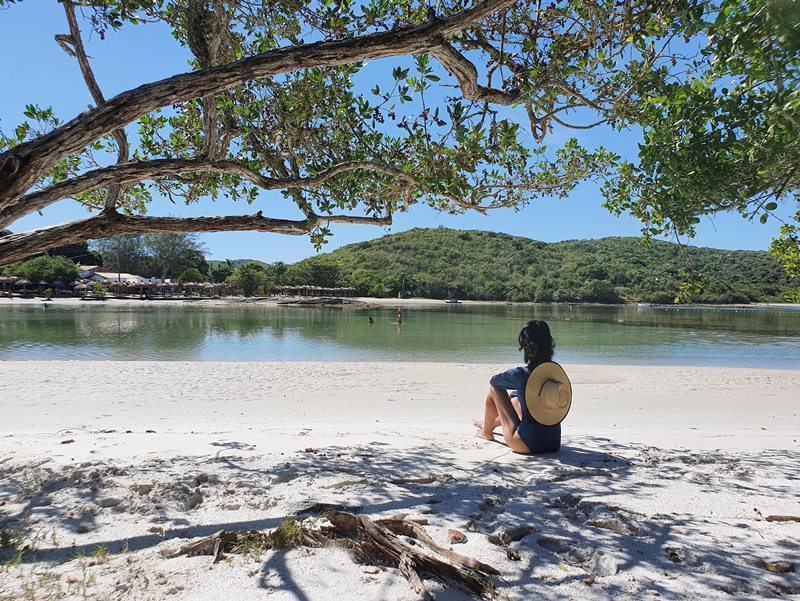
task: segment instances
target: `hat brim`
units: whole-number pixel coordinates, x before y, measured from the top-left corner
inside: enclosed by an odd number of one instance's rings
[[[525,400],[528,411],[535,421],[545,426],[552,426],[558,424],[565,419],[571,407],[572,393],[571,383],[564,369],[558,364],[554,362],[547,362],[539,365],[532,371],[527,380],[525,391]],[[540,401],[540,392],[543,386],[548,380],[558,381],[567,386],[568,394],[567,393],[568,402],[564,408],[547,408]]]

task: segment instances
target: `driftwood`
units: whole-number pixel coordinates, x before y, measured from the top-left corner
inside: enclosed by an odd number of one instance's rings
[[[270,532],[255,531],[217,532],[211,536],[183,546],[177,550],[161,553],[165,557],[211,555],[215,563],[224,557],[223,552],[236,552],[246,545],[258,545],[260,549],[274,549],[298,546],[321,547],[336,541],[344,542],[356,561],[363,564],[390,566],[398,569],[415,591],[426,599],[434,599],[424,587],[423,577],[431,577],[448,584],[452,584],[482,597],[491,596],[495,589],[490,577],[499,575],[499,571],[491,566],[438,545],[427,533],[419,522],[405,519],[372,519],[366,516],[337,511],[329,511],[325,515],[329,523],[316,531],[291,521]],[[399,536],[412,538],[446,560],[422,551],[418,546],[407,542]]]
[[[161,555],[167,558],[172,558],[185,555],[190,557],[204,555],[210,555],[214,557],[214,564],[224,557],[223,552],[227,547],[229,549],[237,543],[241,535],[253,533],[233,532],[228,532],[221,530],[212,535],[199,541],[185,545],[176,551],[162,551]]]
[[[770,515],[765,518],[767,522],[800,522],[800,516],[790,515]]]

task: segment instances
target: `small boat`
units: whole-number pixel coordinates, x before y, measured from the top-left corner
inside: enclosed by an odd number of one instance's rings
[[[445,303],[450,304],[460,304],[461,302],[461,301],[454,298],[450,299],[448,299],[444,301]]]

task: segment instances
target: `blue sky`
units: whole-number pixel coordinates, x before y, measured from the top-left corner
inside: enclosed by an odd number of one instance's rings
[[[54,41],[54,35],[68,32],[62,6],[54,0],[29,0],[6,10],[0,10],[0,39],[6,52],[5,79],[10,83],[0,95],[0,128],[10,132],[23,118],[24,106],[29,103],[52,107],[64,121],[87,109],[91,101],[75,60],[67,55]],[[588,181],[573,191],[568,199],[544,199],[535,201],[518,212],[510,210],[495,211],[486,216],[475,214],[452,216],[419,206],[404,214],[396,214],[391,229],[346,225],[333,226],[333,236],[323,250],[332,250],[340,246],[418,227],[446,227],[495,231],[551,242],[573,239],[639,235],[640,224],[629,216],[615,218],[603,208],[597,185]],[[186,71],[187,51],[179,46],[165,26],[148,24],[107,33],[104,41],[84,28],[84,39],[96,76],[106,98],[133,87]],[[277,261],[292,262],[316,254],[308,238],[251,232],[201,234],[210,258],[251,258],[270,262]],[[773,220],[766,225],[747,221],[735,214],[705,219],[691,245],[730,249],[766,249],[778,226]],[[303,218],[277,193],[264,192],[253,207],[222,200],[217,202],[206,201],[190,206],[176,205],[160,197],[151,206],[149,214],[183,216],[235,214],[249,214],[261,208],[268,217]],[[87,216],[86,211],[73,201],[63,201],[38,214],[27,216],[10,227],[16,232],[55,224]],[[636,132],[619,133],[600,128],[581,134],[578,139],[586,146],[602,145],[632,160],[640,137]],[[391,71],[391,62],[377,61],[366,66],[365,78],[373,85]],[[577,132],[557,133],[548,142],[554,146]]]

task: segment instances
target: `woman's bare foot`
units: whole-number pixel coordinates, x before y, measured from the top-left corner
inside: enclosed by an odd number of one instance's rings
[[[494,435],[491,432],[487,434],[483,429],[484,428],[480,428],[476,433],[476,437],[477,437],[490,441],[495,441]]]

